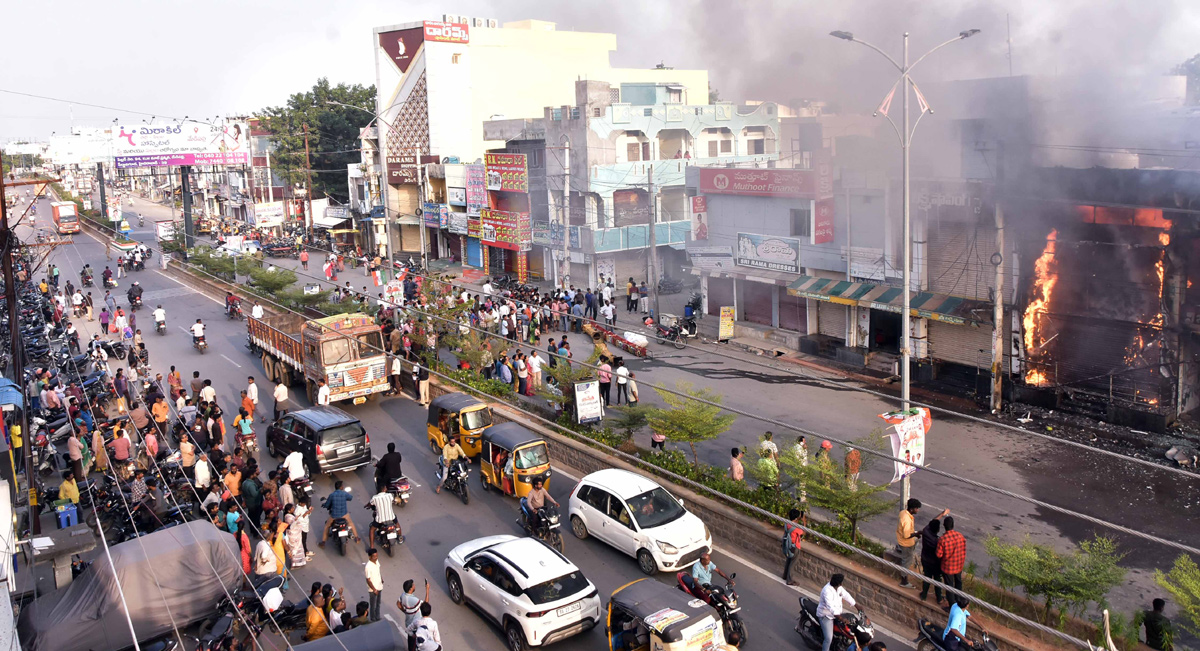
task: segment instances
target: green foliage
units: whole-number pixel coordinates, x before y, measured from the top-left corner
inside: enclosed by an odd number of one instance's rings
[[[1121,612],[1110,612],[1109,631],[1114,641],[1123,649],[1136,649],[1139,642],[1139,630],[1144,620],[1144,613],[1139,611],[1131,619]],[[1103,618],[1094,621],[1097,627],[1098,634],[1095,644],[1102,649],[1107,647],[1107,642],[1104,636]]]
[[[873,485],[861,480],[852,485],[842,467],[833,463],[828,455],[822,455],[820,459],[804,463],[796,454],[793,448],[789,448],[780,457],[782,473],[795,478],[798,484],[804,486],[810,504],[833,512],[849,527],[851,542],[857,542],[858,525],[869,519],[896,509],[898,500],[887,495],[889,484]]]
[[[626,439],[631,438],[636,432],[649,425],[649,414],[653,407],[639,403],[635,405],[627,405],[612,407],[611,409],[617,416],[612,422],[614,428],[621,431]]]
[[[450,370],[444,371],[447,376],[470,387],[474,393],[495,397],[508,402],[513,399],[514,393],[511,385],[495,379],[486,379],[477,373],[467,370]]]
[[[256,289],[267,295],[273,295],[290,286],[296,282],[297,278],[293,271],[285,269],[278,269],[271,271],[261,268],[253,268],[249,270],[250,284]]]
[[[646,416],[651,429],[671,440],[688,443],[692,451],[694,465],[700,466],[695,444],[713,439],[726,431],[735,420],[735,415],[723,413],[720,405],[723,397],[707,389],[697,389],[689,382],[677,382],[676,387],[677,391],[691,397],[684,397],[656,387],[655,391],[667,406],[666,408],[652,407]],[[706,400],[716,405],[703,403],[698,400]]]
[[[273,171],[289,183],[303,183],[308,177],[305,152],[305,129],[307,125],[309,153],[312,168],[312,196],[315,200],[329,195],[342,203],[349,201],[344,174],[327,173],[320,170],[345,170],[347,165],[359,163],[360,131],[372,121],[375,90],[373,86],[339,84],[333,87],[326,78],[319,78],[310,91],[292,94],[284,106],[266,108],[259,112],[264,127],[271,132],[277,149],[271,155]],[[330,100],[359,107],[365,110],[329,104]]]
[[[1027,537],[1019,544],[1007,544],[994,535],[985,540],[985,548],[994,559],[991,570],[1001,588],[1007,589],[1022,588],[1030,598],[1039,598],[1043,601],[1042,623],[1049,623],[1055,609],[1058,609],[1058,625],[1063,627],[1068,613],[1080,617],[1092,602],[1102,607],[1106,604],[1105,595],[1122,581],[1127,571],[1118,565],[1124,555],[1118,549],[1114,539],[1097,535],[1092,540],[1081,542],[1078,549],[1065,556],[1048,546],[1034,543]]]
[[[1182,626],[1194,635],[1200,636],[1200,567],[1188,555],[1180,555],[1175,561],[1170,572],[1164,574],[1160,570],[1156,570],[1155,575],[1156,583],[1171,594],[1181,614],[1186,621]]]
[[[212,248],[205,246],[198,246],[193,248],[189,255],[188,259],[191,264],[198,267],[207,273],[229,282],[234,282],[235,261],[232,257],[214,255]]]

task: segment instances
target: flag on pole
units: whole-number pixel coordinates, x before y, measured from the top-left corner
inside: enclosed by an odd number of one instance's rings
[[[372,274],[375,286],[378,287],[383,284],[381,271],[377,268]]]

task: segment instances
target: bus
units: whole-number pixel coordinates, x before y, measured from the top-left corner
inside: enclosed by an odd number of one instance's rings
[[[57,232],[61,234],[76,233],[80,232],[80,228],[75,202],[51,202],[53,213],[53,219]]]

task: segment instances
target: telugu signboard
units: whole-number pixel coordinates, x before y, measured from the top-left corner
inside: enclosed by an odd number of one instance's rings
[[[463,235],[468,234],[468,215],[464,212],[450,212],[447,216],[447,229],[449,233]]]
[[[386,165],[389,184],[395,185],[412,184],[418,183],[418,162],[420,154],[420,148],[399,148],[393,153],[389,153],[386,157]]]
[[[486,190],[494,191],[528,192],[528,177],[527,158],[525,154],[502,153],[487,153],[484,158],[486,170]]]
[[[422,213],[424,225],[431,228],[440,228],[442,211],[449,208],[443,204],[427,202],[423,207]]]
[[[686,251],[693,267],[706,270],[714,270],[729,269],[734,266],[733,249],[729,246],[705,246],[701,247],[688,247]]]
[[[798,274],[800,242],[798,238],[744,233],[738,233],[738,242],[735,260],[735,265]]]
[[[460,43],[464,44],[469,42],[469,28],[467,24],[461,23],[450,23],[439,21],[424,21],[424,38],[426,41],[437,42]]]
[[[468,235],[478,238],[490,246],[516,251],[529,251],[532,243],[532,227],[528,213],[510,212],[484,209],[479,220],[470,220]]]
[[[578,382],[574,384],[576,417],[578,423],[583,424],[598,422],[603,418],[604,409],[600,394],[599,381],[588,381]]]
[[[488,204],[485,166],[480,164],[468,164],[466,168],[466,204],[468,217],[478,217],[484,207]]]
[[[835,200],[831,198],[816,200],[815,205],[813,232],[813,243],[820,244],[832,242],[834,238],[834,226]]]
[[[221,121],[211,124],[187,121],[181,123],[163,123],[120,125],[113,129],[112,147],[115,165],[119,169],[158,166],[204,165],[237,165],[250,163],[247,125],[237,122],[228,123]]]
[[[254,203],[254,214],[255,222],[258,227],[264,227],[277,226],[283,223],[285,215],[285,205],[283,201]]]
[[[919,468],[924,466],[925,454],[925,439],[932,422],[931,414],[928,408],[914,408],[907,411],[900,410],[879,415],[892,426],[890,435],[893,457],[904,461],[894,461],[894,474],[893,483],[913,473]]]
[[[720,311],[719,331],[718,338],[719,341],[725,341],[734,338],[735,307],[731,306],[721,306]]]
[[[700,168],[699,192],[706,194],[724,194],[781,198],[811,198],[815,196],[817,183],[817,173],[812,170],[718,168]]]
[[[700,196],[691,197],[690,203],[692,239],[694,241],[704,241],[708,239],[708,231],[707,198],[702,195]]]

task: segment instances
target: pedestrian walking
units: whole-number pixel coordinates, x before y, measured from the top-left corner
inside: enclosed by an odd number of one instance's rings
[[[861,454],[857,448],[849,448],[845,456],[844,461],[847,484],[851,491],[856,491],[859,476],[861,468]]]
[[[784,526],[784,535],[782,541],[782,548],[785,558],[785,563],[783,573],[783,580],[790,586],[798,585],[791,579],[791,572],[794,562],[800,551],[803,538],[805,533],[802,527],[807,526],[807,521],[803,511],[794,508],[789,511],[788,517],[790,522]]]
[[[633,277],[630,277],[627,284],[627,303],[626,307],[628,313],[632,313],[636,307],[637,301],[637,286],[634,281]]]
[[[731,459],[730,464],[729,477],[735,481],[744,481],[744,466],[741,460],[743,453],[740,448],[735,447],[731,449]]]
[[[367,550],[368,560],[365,566],[365,576],[369,597],[369,611],[371,621],[376,622],[381,620],[380,608],[383,584],[377,549],[373,548]]]
[[[280,378],[273,390],[273,397],[274,401],[273,408],[273,421],[278,421],[282,415],[285,415],[289,409],[289,391],[287,385],[283,382],[283,378]]]
[[[308,270],[309,254],[307,250],[302,250],[299,257],[303,270]]]
[[[623,360],[618,360],[614,373],[616,377],[617,389],[616,404],[621,404],[623,397],[626,403],[630,403],[629,388],[629,378],[630,374],[629,370],[625,365]]]
[[[1160,651],[1169,651],[1173,649],[1171,639],[1175,636],[1170,620],[1164,615],[1165,601],[1160,598],[1155,598],[1152,602],[1152,610],[1144,611],[1143,616],[1143,623],[1146,633],[1146,643],[1150,648]]]
[[[423,406],[427,406],[430,402],[429,389],[429,371],[425,366],[419,363],[414,363],[413,374],[414,383],[417,385],[417,391],[418,403]]]
[[[941,571],[944,578],[943,582],[957,591],[961,591],[962,585],[962,574],[965,562],[966,552],[966,541],[962,534],[956,531],[953,517],[946,515],[943,520],[944,533],[939,540],[936,550],[936,556],[941,560]],[[948,594],[948,599],[952,596]]]

